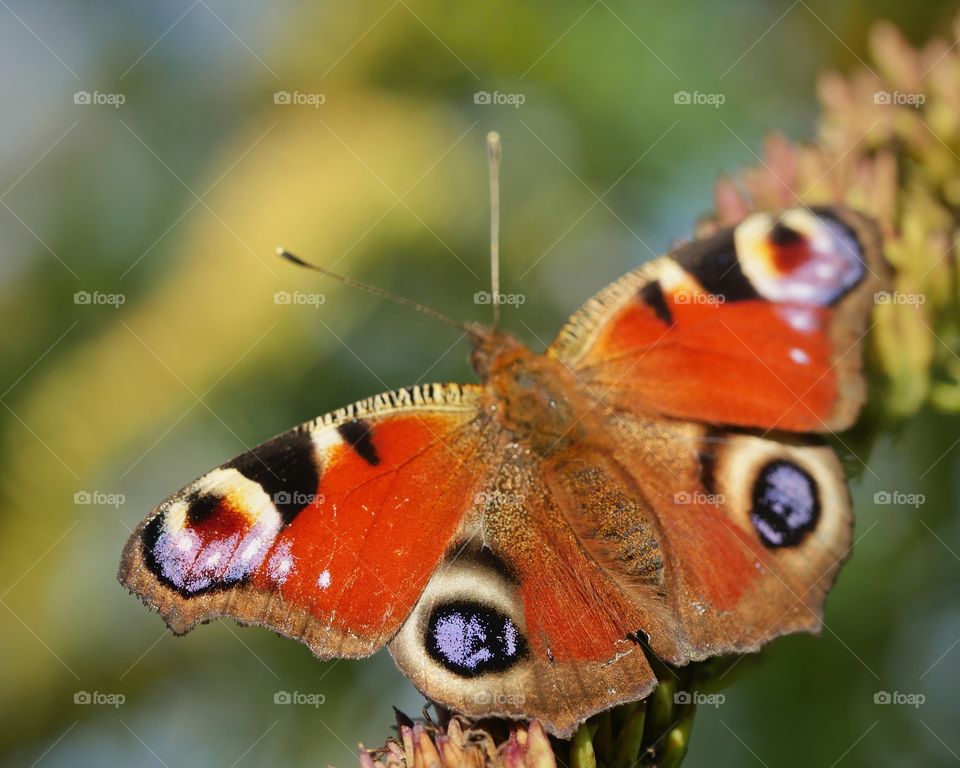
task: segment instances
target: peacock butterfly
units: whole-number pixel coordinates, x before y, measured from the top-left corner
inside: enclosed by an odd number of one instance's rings
[[[852,516],[846,482],[836,454],[816,435],[850,427],[865,398],[861,343],[873,294],[883,284],[879,234],[867,218],[840,207],[794,208],[776,213],[754,213],[736,226],[688,244],[623,276],[583,305],[542,355],[496,327],[469,326],[473,365],[482,383],[415,386],[367,398],[292,429],[204,475],[159,505],[132,535],[122,555],[119,578],[179,634],[212,617],[227,616],[303,641],[319,658],[368,656],[387,644],[399,667],[427,697],[468,716],[538,717],[556,736],[567,737],[590,714],[648,695],[658,683],[639,639],[660,659],[677,666],[721,654],[751,652],[779,635],[820,629],[824,600],[851,545]]]

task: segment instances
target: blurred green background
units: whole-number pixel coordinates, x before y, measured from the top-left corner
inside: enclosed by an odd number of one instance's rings
[[[503,137],[503,290],[527,296],[523,307],[505,307],[506,327],[540,348],[571,312],[599,287],[690,233],[697,214],[709,209],[716,174],[751,162],[771,128],[801,139],[814,133],[816,73],[861,67],[871,20],[889,17],[914,41],[950,32],[955,4],[848,1],[633,3],[481,3],[455,7],[433,0],[347,4],[207,0],[141,3],[0,0],[0,221],[3,255],[0,265],[0,451],[0,763],[5,766],[355,764],[355,745],[383,743],[395,704],[415,715],[423,702],[383,652],[368,661],[318,662],[299,644],[222,620],[178,640],[114,579],[120,552],[131,528],[160,500],[199,474],[278,432],[361,396],[419,381],[470,380],[466,345],[455,330],[280,262],[272,253],[278,244],[463,319],[487,319],[472,294],[487,287],[485,131],[498,128]],[[879,444],[853,485],[858,516],[856,552],[830,598],[824,635],[780,640],[726,692],[725,704],[698,712],[688,766],[950,765],[960,761],[960,563],[958,423],[922,418]],[[278,690],[324,694],[322,707],[275,705]],[[720,106],[674,104],[677,91],[724,94]],[[924,494],[920,505],[874,505],[877,491]],[[924,695],[922,706],[874,703],[882,691]],[[324,295],[323,304],[275,302],[281,292]],[[476,103],[481,92],[520,95],[503,104]],[[84,705],[83,691],[115,697]]]

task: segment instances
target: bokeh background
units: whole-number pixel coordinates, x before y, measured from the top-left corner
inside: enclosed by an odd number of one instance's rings
[[[877,0],[655,4],[617,1],[466,4],[385,0],[356,4],[204,0],[143,3],[0,0],[0,351],[0,764],[7,766],[158,766],[353,765],[356,743],[382,744],[395,706],[417,714],[423,702],[384,652],[367,661],[319,662],[295,642],[221,620],[177,639],[114,578],[120,550],[131,529],[158,501],[212,466],[290,426],[360,397],[419,381],[470,380],[465,343],[453,329],[276,260],[277,244],[466,320],[488,317],[473,295],[487,286],[485,131],[503,134],[503,279],[506,292],[524,295],[524,305],[504,307],[506,326],[538,348],[593,291],[691,232],[696,216],[709,208],[716,174],[756,161],[764,134],[774,128],[798,139],[814,134],[817,73],[863,67],[870,22],[890,18],[915,42],[950,32],[956,3]],[[784,638],[743,670],[721,706],[698,711],[688,766],[951,765],[960,761],[960,544],[958,423],[921,417],[859,458],[849,456],[858,518],[856,552],[830,598],[824,636]],[[323,695],[318,707],[274,704],[279,690]],[[723,95],[723,105],[674,103],[677,91]],[[920,706],[874,703],[880,691],[925,697]],[[875,493],[921,494],[916,504],[874,505]]]

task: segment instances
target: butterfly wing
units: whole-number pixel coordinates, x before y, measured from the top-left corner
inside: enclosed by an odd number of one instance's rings
[[[617,702],[636,700],[651,692],[657,681],[640,646],[630,637],[635,627],[655,625],[661,607],[639,606],[616,581],[600,571],[581,547],[566,501],[557,497],[538,460],[484,414],[480,390],[449,385],[406,390],[363,401],[287,432],[210,472],[162,503],[133,533],[121,558],[120,581],[160,613],[174,632],[184,633],[198,623],[221,615],[267,627],[306,643],[319,657],[368,655],[388,642],[398,665],[428,697],[471,716],[540,717],[554,734],[569,736],[580,720]]]
[[[884,282],[878,235],[867,220],[849,211],[792,209],[777,216],[759,213],[735,228],[691,244],[628,275],[599,294],[574,316],[548,352],[573,372],[605,414],[598,451],[605,471],[598,487],[628,487],[650,518],[657,555],[663,564],[660,585],[675,624],[648,631],[652,650],[677,665],[721,653],[750,651],[782,633],[819,630],[825,596],[850,548],[852,517],[844,474],[833,451],[804,434],[849,427],[863,402],[865,387],[860,375],[861,343],[873,294]],[[611,541],[597,559],[614,572],[628,564],[635,543]],[[598,530],[615,525],[611,513],[601,510],[601,517],[584,523]],[[649,590],[632,593],[638,605],[650,603]]]
[[[836,430],[850,427],[864,399],[864,384],[860,376],[861,342],[872,297],[884,282],[878,234],[867,218],[843,209],[792,209],[778,214],[755,214],[734,228],[690,244],[631,272],[594,297],[573,317],[547,352],[576,371],[580,380],[606,402],[628,411],[708,423],[807,432]]]
[[[800,631],[819,632],[825,598],[850,550],[853,522],[845,474],[834,451],[817,438],[782,433],[767,435],[679,422],[645,419],[621,412],[610,419],[609,428],[617,443],[612,453],[616,464],[636,484],[658,524],[657,540],[664,565],[665,592],[676,624],[673,632],[649,631],[650,646],[661,658],[678,665],[720,654],[755,651],[774,637]]]
[[[645,647],[676,666],[723,653],[753,651],[775,635],[818,627],[823,597],[849,546],[849,506],[840,466],[830,449],[797,441],[792,445],[745,435],[716,442],[710,429],[691,424],[643,423],[624,413],[607,420],[609,443],[591,448],[581,445],[536,460],[520,446],[505,444],[500,469],[485,488],[409,617],[389,647],[400,668],[430,698],[471,717],[537,717],[555,736],[570,737],[578,724],[596,712],[647,696],[658,683],[645,654]],[[788,494],[800,475],[815,483],[816,511],[792,532],[776,528],[779,519],[767,505],[768,529],[757,529],[750,511],[753,478],[775,462],[784,469],[769,474],[767,495]],[[719,483],[708,496],[699,464],[689,456],[707,444],[714,453]],[[772,530],[787,533],[791,546],[770,546]]]
[[[662,603],[637,603],[618,582],[602,571],[581,544],[566,498],[559,497],[549,476],[554,471],[505,436],[499,472],[482,492],[475,512],[457,536],[390,649],[401,670],[432,699],[471,717],[537,717],[555,736],[570,737],[580,721],[615,704],[643,698],[657,683],[641,646],[632,635],[637,628],[658,624]]]
[[[487,435],[477,388],[432,384],[370,398],[293,429],[215,469],[163,502],[132,534],[122,556],[119,580],[158,611],[175,633],[184,633],[198,623],[221,615],[268,627],[306,643],[317,656],[366,656],[385,644],[403,624],[473,502],[474,488],[483,482],[485,464],[471,460],[480,455]]]

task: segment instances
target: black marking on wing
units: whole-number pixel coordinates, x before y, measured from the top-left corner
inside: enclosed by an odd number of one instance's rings
[[[200,494],[196,493],[190,496],[187,500],[186,522],[188,526],[196,526],[200,525],[209,519],[215,512],[220,504],[221,498],[215,494],[209,493]]]
[[[716,480],[715,475],[717,442],[722,439],[723,434],[720,430],[708,428],[701,441],[701,446],[699,450],[700,472],[700,480],[705,492],[711,495],[716,494]]]
[[[380,459],[372,440],[372,429],[368,422],[361,419],[355,419],[339,425],[337,430],[342,439],[352,447],[362,459],[372,466],[380,464]]]
[[[515,568],[504,560],[491,548],[485,544],[478,545],[470,543],[469,540],[455,543],[449,547],[445,556],[446,561],[451,562],[455,561],[461,563],[471,562],[502,577],[505,581],[513,585],[519,585],[520,581],[518,572]]]
[[[638,299],[646,305],[653,309],[656,315],[668,326],[673,324],[673,316],[666,302],[661,285],[658,281],[652,281],[641,288]]]
[[[728,230],[708,238],[692,242],[678,249],[673,256],[674,260],[694,277],[706,291],[730,301],[754,300],[761,298],[742,271],[737,257],[732,230]]]
[[[182,596],[186,596],[183,591],[163,577],[162,569],[155,553],[157,542],[163,530],[163,514],[157,514],[145,524],[141,537],[142,553],[146,566],[158,579],[168,586],[180,592]]]
[[[785,246],[794,245],[805,241],[806,237],[802,234],[784,223],[783,221],[778,219],[775,223],[769,234],[769,239],[770,243],[776,246]]]
[[[223,466],[236,469],[249,479],[259,484],[270,498],[280,514],[284,524],[290,523],[301,510],[313,503],[317,496],[319,484],[319,468],[312,438],[307,431],[293,431],[273,439],[233,459]]]

